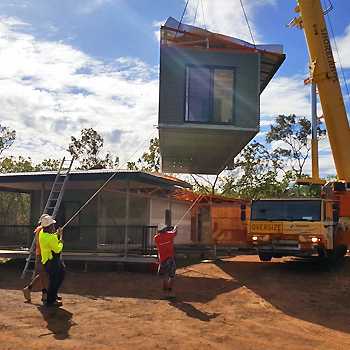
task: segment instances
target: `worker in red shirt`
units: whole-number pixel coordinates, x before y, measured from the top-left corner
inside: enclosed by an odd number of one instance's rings
[[[166,299],[175,297],[175,295],[172,291],[174,280],[176,268],[175,260],[174,258],[173,241],[177,233],[177,229],[176,225],[172,231],[167,231],[167,225],[163,224],[158,224],[158,234],[154,238],[158,249],[159,261],[158,273],[157,274],[162,280],[162,284]]]

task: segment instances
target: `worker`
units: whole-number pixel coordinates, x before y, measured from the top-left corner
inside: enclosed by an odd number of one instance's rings
[[[176,225],[172,231],[167,231],[167,225],[163,223],[158,225],[158,233],[154,237],[158,250],[159,259],[159,263],[157,275],[162,279],[162,285],[164,293],[166,299],[174,298],[176,296],[172,291],[176,269],[176,264],[175,264],[173,244],[174,239],[177,234],[177,229]]]
[[[62,237],[62,230],[60,227],[57,231],[57,236],[55,233],[55,225],[56,221],[50,216],[47,216],[42,219],[42,225],[43,229],[39,236],[39,243],[41,248],[42,262],[49,277],[49,285],[47,291],[47,295],[46,306],[61,306],[63,303],[57,300],[57,292],[64,279],[66,271],[65,272],[65,267],[60,258],[60,253],[63,248],[63,239],[58,237]]]
[[[34,232],[36,235],[36,247],[35,272],[35,276],[32,280],[28,286],[23,289],[23,293],[26,300],[30,302],[31,300],[31,294],[32,288],[37,286],[37,285],[41,286],[42,296],[42,302],[46,301],[47,297],[47,291],[48,277],[43,265],[41,261],[42,257],[41,256],[41,251],[39,241],[39,235],[42,230],[41,222],[44,217],[49,216],[48,214],[43,214],[39,219],[38,223],[38,227],[36,228]]]

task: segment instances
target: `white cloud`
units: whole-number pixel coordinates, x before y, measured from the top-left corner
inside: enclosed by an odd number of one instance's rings
[[[154,21],[153,23],[153,27],[157,28],[156,32],[155,30],[154,33],[154,37],[158,43],[159,41],[160,43],[160,27],[167,21],[165,20],[163,21]]]
[[[302,76],[297,75],[292,77],[284,77],[274,78],[265,89],[261,95],[261,125],[269,125],[274,119],[280,115],[287,115],[294,114],[299,117],[309,117],[311,112],[310,101],[309,103],[310,89],[310,85],[304,87]]]
[[[336,38],[336,41],[339,52],[340,57],[343,68],[350,68],[350,24],[346,29],[344,35]],[[339,60],[338,59],[336,53],[335,56],[335,61]]]
[[[2,68],[0,74],[0,123],[17,131],[17,139],[12,147],[2,155],[20,155],[31,158],[34,162],[39,162],[46,158],[63,158],[71,136],[80,136],[80,130],[89,127],[93,128],[105,138],[105,149],[120,157],[123,163],[154,129],[153,125],[157,123],[158,91],[157,67],[151,67],[136,59],[124,57],[108,63],[95,60],[70,46],[56,42],[38,41],[33,36],[14,31],[14,25],[23,24],[15,21],[9,21],[0,23],[0,63]],[[147,148],[147,143],[140,153]]]

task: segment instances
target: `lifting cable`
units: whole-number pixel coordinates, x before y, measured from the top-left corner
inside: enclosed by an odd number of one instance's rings
[[[186,4],[181,17],[178,27],[176,32],[175,37],[173,41],[175,42],[177,37],[178,30],[179,30],[182,23],[183,18],[187,8],[189,1],[190,0],[187,0]]]
[[[330,10],[334,8],[333,7],[332,4],[330,0],[328,0],[330,4],[329,10],[328,8],[325,13],[326,14],[328,19],[329,25],[332,35],[334,43],[338,58],[339,62],[340,70],[341,70],[344,82],[348,97],[348,98],[350,102],[350,96],[346,80],[343,68],[341,61],[339,52],[336,41],[331,21],[329,14]],[[325,6],[326,8],[326,4],[325,0],[324,1]]]
[[[195,26],[195,22],[196,20],[197,14],[199,3],[200,0],[198,0],[197,3],[196,9],[193,22],[193,26]]]
[[[63,225],[62,229],[63,229],[80,213],[88,204],[98,193],[102,191],[102,190],[109,182],[118,172],[143,146],[153,135],[157,130],[156,128],[152,133],[137,149],[123,164],[116,169],[113,173],[97,191],[93,194],[77,212]]]
[[[203,1],[201,0],[201,4],[203,16],[204,27],[206,31],[207,30],[205,22],[204,11],[203,5]]]
[[[249,30],[253,44],[255,49],[256,49],[256,47],[252,32],[250,27],[248,19],[243,5],[243,0],[239,0],[241,5],[244,16]]]

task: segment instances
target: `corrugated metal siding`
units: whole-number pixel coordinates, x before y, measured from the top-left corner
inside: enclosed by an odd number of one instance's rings
[[[240,127],[257,129],[258,123],[259,87],[260,81],[259,66],[259,54],[250,54],[205,50],[183,49],[176,48],[161,47],[160,66],[160,91],[159,114],[159,123],[172,124],[184,124],[185,96],[185,88],[186,66],[191,65],[203,65],[229,67],[236,67],[236,96],[235,117],[236,121],[235,126]]]
[[[224,128],[219,130],[211,129],[197,129],[191,128],[179,127],[177,128],[159,128],[159,135],[162,158],[162,171],[169,172],[208,174],[216,174],[229,158],[234,158],[241,150],[255,135],[258,131],[249,129],[241,130],[225,130]]]

